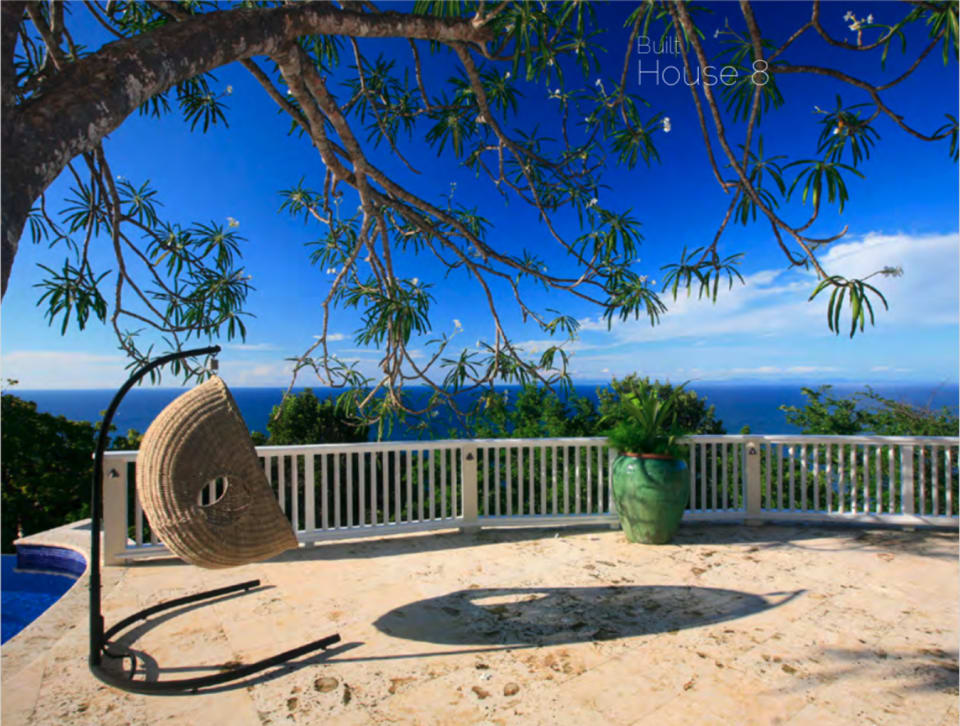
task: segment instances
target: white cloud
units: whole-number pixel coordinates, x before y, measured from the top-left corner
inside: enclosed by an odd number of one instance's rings
[[[326,337],[327,342],[335,342],[344,340],[347,336],[342,333],[328,333]],[[316,339],[320,339],[322,338],[321,334],[312,336]]]
[[[222,344],[221,347],[225,350],[229,350],[241,352],[274,351],[281,349],[276,344],[268,343],[258,343],[256,344]]]
[[[3,377],[17,380],[19,389],[61,389],[104,388],[104,381],[124,381],[130,374],[125,370],[128,360],[120,354],[100,354],[81,352],[76,353],[46,350],[22,350],[3,353],[1,360]]]
[[[831,336],[824,321],[828,297],[823,293],[810,303],[806,300],[815,287],[813,273],[776,270],[762,270],[745,277],[745,285],[735,281],[731,290],[723,282],[716,303],[697,298],[696,288],[689,297],[681,291],[676,302],[666,293],[663,300],[669,309],[657,326],[651,327],[647,318],[622,322],[614,320],[611,330],[616,343],[653,342],[689,338],[730,340],[737,338],[780,335],[811,337]],[[827,273],[862,278],[883,267],[902,265],[905,274],[900,278],[873,277],[868,282],[882,291],[891,309],[884,311],[882,301],[872,298],[879,332],[905,326],[955,325],[958,321],[960,259],[957,234],[916,236],[870,233],[860,240],[835,245],[820,258]],[[580,320],[582,331],[607,332],[606,320],[587,318]]]
[[[95,354],[80,352],[44,351],[16,351],[3,354],[2,359],[4,365],[10,364],[25,365],[38,365],[51,364],[61,366],[76,364],[82,365],[89,364],[109,364],[126,361],[125,357],[117,354],[111,355]]]
[[[293,364],[287,361],[264,363],[251,363],[235,360],[226,360],[221,362],[219,373],[230,386],[287,386],[291,380]]]
[[[956,234],[914,236],[905,234],[885,234],[870,232],[859,241],[836,244],[821,259],[829,272],[847,277],[864,277],[886,266],[902,266],[904,274],[899,278],[874,277],[867,281],[882,291],[891,309],[883,311],[881,302],[874,301],[874,309],[878,316],[878,324],[920,326],[957,324],[960,301],[957,282],[960,277],[960,236]]]

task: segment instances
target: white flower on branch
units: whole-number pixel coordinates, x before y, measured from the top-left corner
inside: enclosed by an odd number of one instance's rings
[[[846,14],[842,17],[844,21],[849,21],[855,19],[855,16],[853,12],[848,10]]]
[[[336,274],[337,272],[337,268],[335,267],[331,267],[326,269],[326,274]]]
[[[455,318],[453,321],[454,327],[456,331],[462,331],[463,329],[462,325],[460,320]]]
[[[232,85],[228,85],[226,88],[226,95],[231,95],[233,91],[233,87]]]
[[[232,217],[228,216],[227,218],[228,226],[232,228],[234,227],[238,227],[239,225],[239,221]]]
[[[872,24],[874,20],[872,14],[868,14],[866,21],[868,24]]]
[[[665,133],[669,133],[671,130],[671,121],[669,117],[664,117],[663,122],[662,120],[663,130]]]
[[[588,208],[590,208],[594,206],[598,203],[598,199],[594,197],[590,199],[586,206]]]

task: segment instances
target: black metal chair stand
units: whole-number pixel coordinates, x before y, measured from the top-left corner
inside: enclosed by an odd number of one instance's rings
[[[219,345],[170,354],[157,359],[138,369],[120,389],[114,397],[103,419],[95,452],[91,510],[90,617],[90,648],[88,661],[91,672],[104,683],[126,691],[147,694],[157,694],[193,691],[241,679],[260,671],[283,663],[316,650],[324,649],[341,640],[338,633],[256,662],[222,669],[220,673],[191,678],[162,681],[134,680],[136,666],[134,653],[116,653],[110,651],[110,639],[131,625],[159,612],[191,603],[249,590],[260,585],[260,580],[253,580],[222,588],[202,592],[160,603],[132,614],[106,630],[102,612],[101,593],[101,548],[103,455],[106,447],[111,423],[117,409],[128,390],[152,370],[174,360],[201,355],[214,355],[220,351]],[[122,675],[106,669],[103,664],[103,657],[135,660],[128,674]]]

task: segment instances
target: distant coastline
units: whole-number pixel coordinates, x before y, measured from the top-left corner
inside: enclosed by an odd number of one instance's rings
[[[693,382],[687,386],[706,398],[708,405],[714,405],[717,418],[721,420],[728,433],[738,433],[745,424],[756,434],[780,434],[799,433],[798,429],[787,422],[780,405],[804,406],[806,400],[801,391],[802,387],[816,388],[822,383],[771,383]],[[37,403],[40,411],[74,420],[99,421],[116,391],[105,389],[49,390],[38,389],[31,390],[14,388],[4,391]],[[834,384],[833,393],[838,396],[846,396],[869,385],[880,394],[898,401],[940,409],[945,406],[956,414],[960,392],[959,384],[894,384],[883,382],[872,384],[844,383]],[[143,432],[156,415],[171,401],[187,389],[141,387],[129,391],[114,420],[117,434],[124,434],[131,428]],[[278,387],[236,387],[231,389],[249,429],[264,432],[272,407],[280,401],[284,388]],[[576,394],[595,399],[596,388],[608,385],[604,383],[581,383],[574,386]],[[403,430],[396,430],[390,438],[404,440],[416,438]],[[321,399],[334,391],[319,386],[312,389]],[[518,390],[515,386],[498,386],[498,390]]]

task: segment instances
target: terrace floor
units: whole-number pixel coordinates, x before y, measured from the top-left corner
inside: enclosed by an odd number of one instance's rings
[[[175,696],[145,696],[119,692],[97,681],[87,669],[86,577],[53,609],[2,648],[2,724],[418,724],[816,724],[920,724],[934,726],[958,723],[958,533],[792,526],[683,525],[673,545],[629,545],[621,532],[606,528],[457,532],[319,544],[265,563],[209,572],[168,559],[103,570],[106,625],[158,601],[257,577],[264,584],[257,590],[171,611],[129,629],[131,648],[148,654],[147,677],[190,678],[232,661],[251,662],[338,631],[343,641],[325,651],[210,692]],[[90,535],[76,526],[32,538],[63,545]]]

